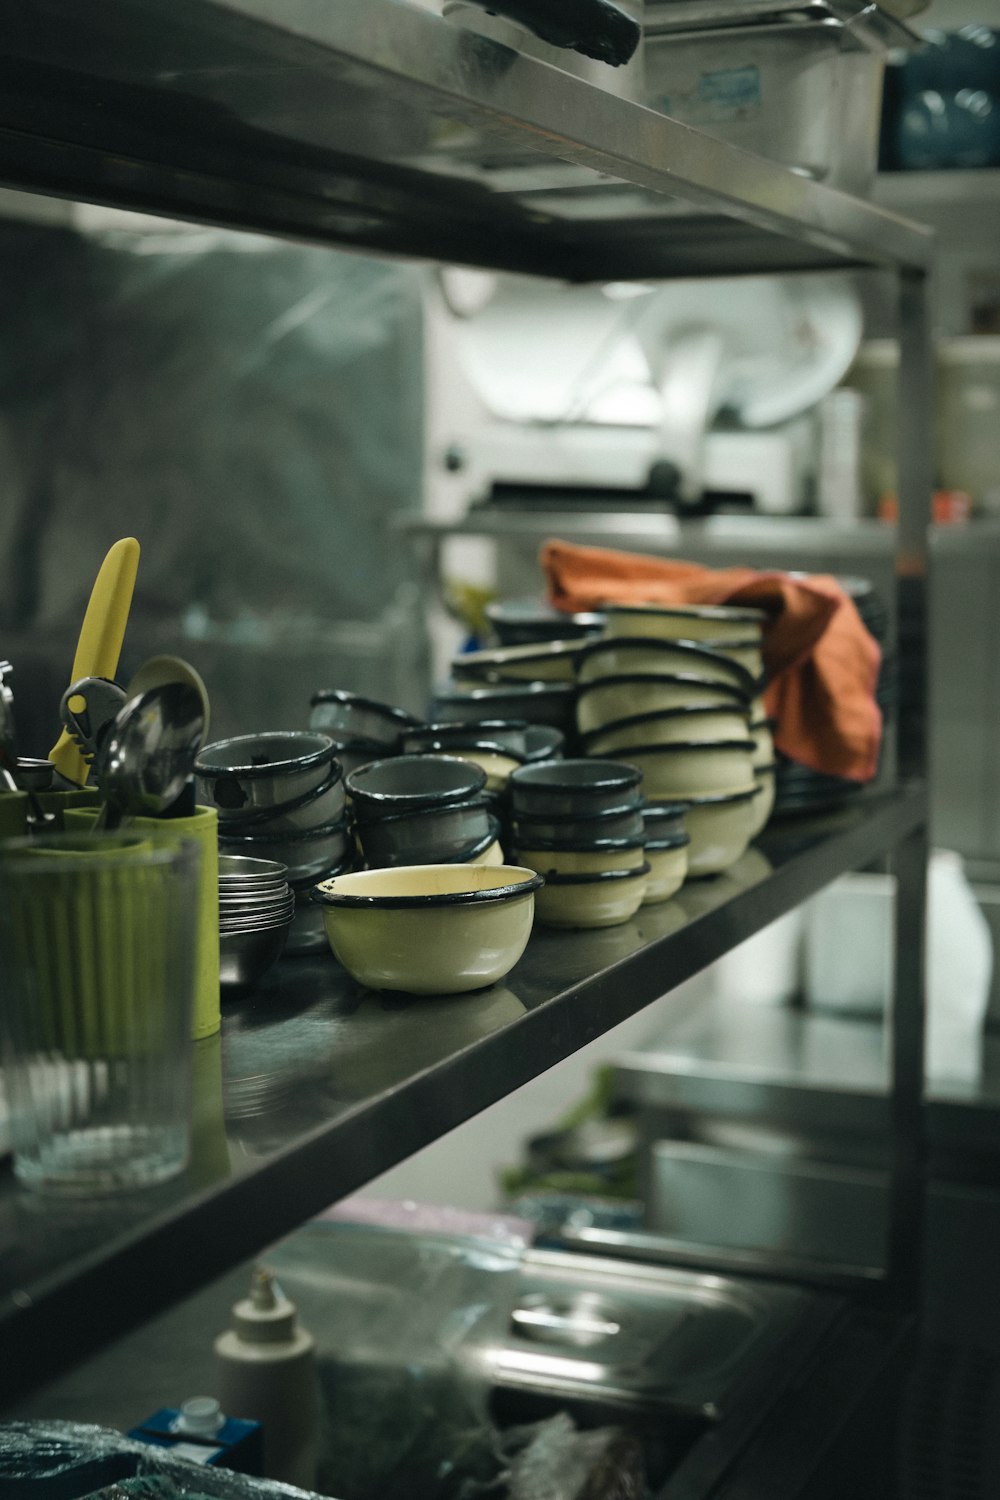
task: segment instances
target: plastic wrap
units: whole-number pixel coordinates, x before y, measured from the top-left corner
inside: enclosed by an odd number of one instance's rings
[[[159,1487],[160,1496],[207,1496],[214,1500],[292,1500],[308,1492],[274,1481],[257,1479],[221,1468],[201,1466],[171,1454],[171,1450],[136,1442],[113,1430],[95,1425],[58,1421],[28,1421],[0,1424],[0,1495],[5,1500],[77,1500],[136,1476],[161,1476],[169,1485]]]

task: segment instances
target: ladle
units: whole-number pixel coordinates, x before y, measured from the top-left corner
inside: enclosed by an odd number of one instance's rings
[[[201,694],[188,682],[171,682],[151,689],[125,702],[105,736],[97,757],[97,774],[103,801],[94,828],[116,829],[135,816],[161,817],[184,790],[193,773],[194,761],[205,735]]]

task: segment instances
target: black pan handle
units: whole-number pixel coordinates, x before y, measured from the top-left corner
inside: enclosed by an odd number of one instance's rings
[[[641,25],[609,0],[474,0],[482,9],[508,18],[527,28],[541,40],[558,47],[569,49],[613,66],[625,64],[633,57],[641,38]]]

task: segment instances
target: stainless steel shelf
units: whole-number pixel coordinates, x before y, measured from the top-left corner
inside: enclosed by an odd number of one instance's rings
[[[9,187],[351,247],[577,279],[726,274],[870,264],[920,272],[929,265],[931,234],[892,213],[829,189],[398,0],[345,4],[294,0],[112,0],[82,8],[76,0],[35,0],[6,16],[0,75],[0,181]]]
[[[662,995],[839,875],[904,841],[925,819],[925,789],[916,784],[887,795],[862,797],[849,809],[820,820],[781,821],[724,876],[689,884],[669,903],[644,909],[626,926],[589,932],[536,931],[522,960],[504,982],[479,995],[422,999],[363,991],[326,955],[284,961],[255,994],[226,1006],[222,1038],[198,1044],[195,1151],[187,1175],[146,1194],[82,1203],[43,1200],[19,1188],[8,1170],[0,1181],[0,1401],[6,1401],[267,1245],[309,1217],[534,1077]]]

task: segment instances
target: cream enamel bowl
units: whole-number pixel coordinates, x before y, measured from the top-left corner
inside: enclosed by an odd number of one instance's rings
[[[576,705],[577,725],[580,733],[591,733],[623,718],[650,713],[671,711],[676,709],[706,707],[743,712],[748,711],[748,697],[739,687],[686,673],[655,674],[647,673],[628,673],[622,675],[599,678],[579,686]]]
[[[542,844],[537,847],[515,847],[517,861],[547,877],[554,874],[589,874],[607,870],[637,870],[644,862],[644,838],[616,840],[597,840],[589,847],[564,847],[554,843]]]
[[[644,636],[666,640],[684,639],[718,644],[744,640],[753,635],[760,636],[766,617],[763,611],[743,607],[695,605],[658,606],[637,605],[609,605],[602,607],[606,618],[603,637]]]
[[[774,760],[774,748],[772,732],[772,721],[767,718],[751,723],[749,732],[754,744],[753,762],[755,769],[773,764]]]
[[[756,815],[755,803],[759,789],[754,785],[750,789],[690,799],[684,819],[691,839],[688,849],[688,876],[701,876],[720,873],[738,860],[752,839]]]
[[[654,746],[623,746],[615,753],[642,772],[644,793],[652,800],[688,800],[692,796],[753,788],[752,741],[748,739],[703,743],[694,741]]]
[[[756,685],[764,681],[764,664],[762,652],[758,641],[743,640],[732,644],[720,644],[715,648],[719,653],[748,672]]]
[[[753,695],[755,678],[720,649],[689,641],[664,641],[640,637],[622,637],[589,643],[582,648],[578,658],[577,677],[579,684],[586,684],[602,678],[638,674],[688,674],[736,689],[745,696]]]
[[[647,905],[667,901],[679,890],[688,873],[688,848],[691,840],[687,834],[681,837],[649,842],[646,846],[646,859],[651,868],[642,904]]]
[[[336,958],[360,984],[378,990],[399,990],[417,994],[452,994],[485,988],[509,973],[523,953],[532,929],[536,896],[544,881],[537,873],[521,867],[453,864],[416,866],[345,874],[319,884],[312,896],[321,906],[328,941]]]
[[[618,925],[628,921],[639,910],[645,894],[650,866],[645,861],[639,868],[548,876],[537,898],[538,920],[549,926],[561,928],[598,928]]]
[[[581,738],[581,747],[585,754],[596,755],[613,754],[624,746],[655,746],[694,740],[700,742],[733,741],[746,738],[749,732],[747,714],[737,709],[703,708],[679,708],[659,712],[638,714],[607,724],[601,729],[584,734]]]
[[[755,810],[754,827],[750,838],[755,838],[767,824],[774,806],[776,791],[776,765],[756,767],[754,774],[759,793],[755,800]]]

